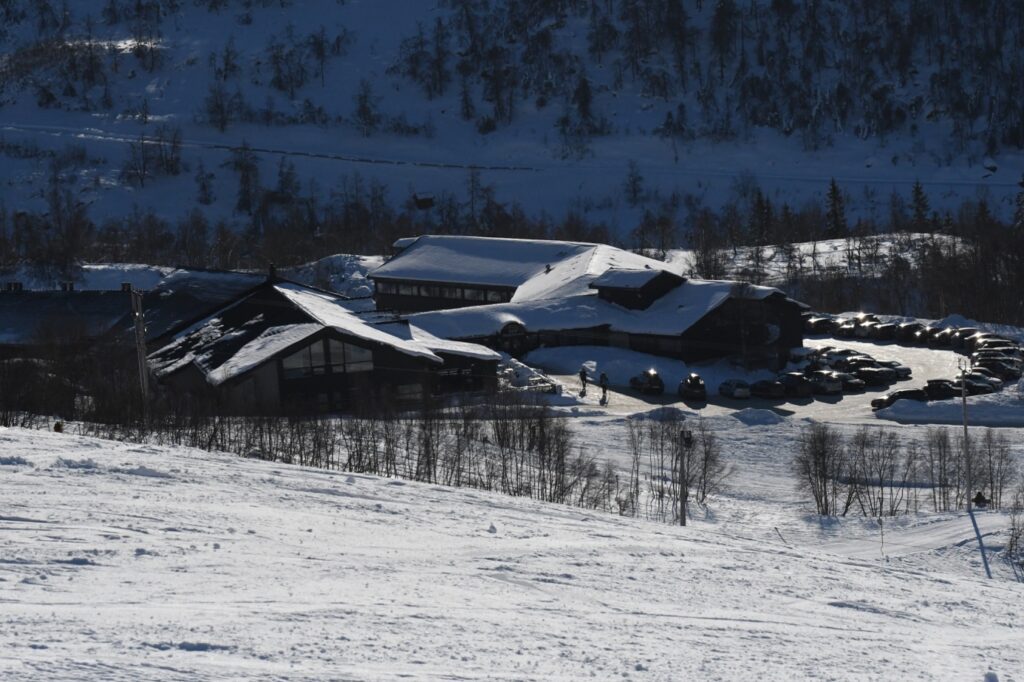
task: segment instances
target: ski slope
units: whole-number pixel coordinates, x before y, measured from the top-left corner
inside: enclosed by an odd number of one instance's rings
[[[789,679],[1021,679],[1024,585],[943,570],[943,563],[911,566],[868,558],[868,552],[784,530],[774,538],[701,525],[678,528],[478,492],[274,464],[187,450],[120,444],[73,436],[13,429],[0,431],[0,600],[0,677],[7,680],[70,679],[136,680],[257,679]],[[925,533],[913,541],[946,543]]]

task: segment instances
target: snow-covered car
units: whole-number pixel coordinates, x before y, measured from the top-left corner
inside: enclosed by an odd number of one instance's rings
[[[883,409],[889,407],[899,400],[913,400],[922,402],[930,400],[926,391],[922,389],[901,389],[887,394],[871,401],[871,406],[873,410]]]
[[[984,360],[994,360],[1018,367],[1021,365],[1021,359],[1005,353],[1000,350],[982,350],[971,353],[970,358],[973,363]]]
[[[924,389],[930,400],[944,400],[961,396],[961,391],[953,385],[952,381],[944,379],[933,379],[928,381]]]
[[[733,379],[729,379],[720,384],[719,389],[719,394],[724,397],[735,399],[747,399],[751,396],[750,387],[745,381]]]
[[[826,316],[811,316],[804,320],[804,328],[806,333],[811,334],[827,334],[831,329],[833,318]]]
[[[874,330],[881,325],[879,322],[870,320],[859,324],[854,331],[854,336],[858,338],[874,338]]]
[[[664,383],[657,371],[653,368],[647,370],[639,375],[632,377],[629,382],[631,388],[645,394],[656,394],[661,395],[664,391]]]
[[[955,328],[941,328],[930,336],[927,342],[929,347],[949,347],[952,342],[952,338],[956,330]]]
[[[697,373],[691,373],[680,381],[677,390],[679,397],[684,400],[702,401],[706,400],[706,386],[704,381]]]
[[[758,380],[750,385],[750,393],[753,397],[769,399],[780,399],[786,396],[785,388],[782,383],[776,380],[766,380]]]
[[[964,348],[966,339],[971,336],[980,332],[979,329],[972,327],[961,327],[954,332],[951,338],[951,346],[956,349]]]

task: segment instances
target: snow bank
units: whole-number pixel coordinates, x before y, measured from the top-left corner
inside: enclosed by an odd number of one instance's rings
[[[1016,390],[1009,387],[1002,392],[981,396],[968,397],[968,421],[970,425],[1001,427],[1024,427],[1024,395],[1018,386]],[[962,424],[962,403],[958,399],[941,401],[921,402],[906,400],[897,401],[890,407],[875,413],[878,418],[904,423],[937,424]]]
[[[748,426],[775,425],[784,421],[784,417],[771,410],[754,408],[745,408],[735,412],[731,416],[742,423]]]

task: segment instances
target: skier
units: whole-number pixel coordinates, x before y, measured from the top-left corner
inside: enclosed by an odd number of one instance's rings
[[[609,381],[606,373],[602,372],[599,378],[599,384],[602,391],[602,395],[600,403],[602,405],[607,405],[608,401],[608,391]]]
[[[580,396],[583,397],[586,395],[587,381],[587,372],[585,367],[581,367],[579,374],[580,379],[581,383],[581,387]]]
[[[976,495],[973,499],[973,503],[975,507],[982,510],[986,509],[988,504],[988,500],[981,491],[978,491]]]

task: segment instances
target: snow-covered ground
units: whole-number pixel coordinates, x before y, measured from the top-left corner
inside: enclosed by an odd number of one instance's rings
[[[873,523],[819,523],[759,502],[776,496],[772,451],[733,443],[728,456],[751,472],[734,485],[746,492],[715,503],[694,526],[679,528],[478,492],[294,467],[188,450],[119,444],[68,435],[12,430],[0,431],[0,557],[0,677],[15,680],[58,679],[563,679],[1021,679],[1024,584],[980,578],[967,520],[952,514],[903,519],[886,528],[884,551]],[[980,517],[984,533],[996,534],[1006,519],[991,513]],[[615,423],[589,429],[611,449]]]

